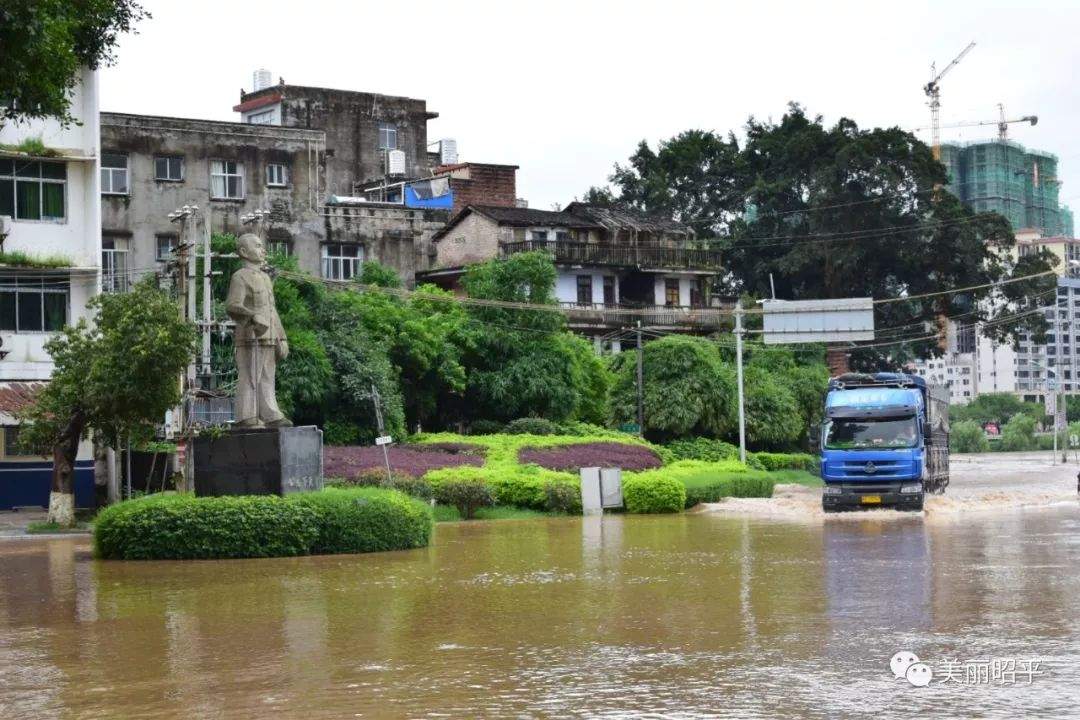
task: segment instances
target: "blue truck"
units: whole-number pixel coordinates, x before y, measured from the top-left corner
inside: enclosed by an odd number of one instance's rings
[[[948,389],[928,383],[920,377],[899,373],[847,373],[830,380],[825,402],[825,415],[821,435],[821,477],[824,483],[822,507],[827,512],[858,508],[890,507],[921,512],[926,493],[943,493],[949,481],[948,433]]]

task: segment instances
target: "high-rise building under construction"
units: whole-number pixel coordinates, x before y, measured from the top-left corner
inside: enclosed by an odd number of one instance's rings
[[[941,144],[941,161],[949,172],[949,190],[975,211],[996,211],[1010,220],[1014,230],[1035,229],[1044,237],[1073,237],[1073,220],[1071,210],[1059,204],[1060,183],[1057,176],[1057,157],[1049,153],[1028,149],[1018,143],[1006,140],[994,140],[959,144]]]

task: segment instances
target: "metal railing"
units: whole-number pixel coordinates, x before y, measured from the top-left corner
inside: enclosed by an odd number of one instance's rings
[[[716,329],[720,327],[724,317],[719,308],[680,306],[616,304],[618,305],[596,304],[559,303],[566,312],[569,325],[582,325],[624,327],[635,325],[639,320],[644,327],[674,327],[690,329]]]
[[[519,252],[544,251],[553,255],[556,263],[591,265],[606,265],[630,267],[699,270],[721,270],[721,259],[719,251],[696,248],[667,246],[655,244],[630,245],[626,244],[591,243],[556,240],[532,240],[500,243],[500,250],[503,257]]]

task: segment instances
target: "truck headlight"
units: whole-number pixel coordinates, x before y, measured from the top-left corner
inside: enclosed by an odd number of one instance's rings
[[[901,494],[915,494],[919,493],[923,491],[923,486],[920,484],[905,484],[900,489]]]
[[[826,485],[823,490],[823,493],[828,495],[841,494],[842,490],[839,486],[834,486]]]

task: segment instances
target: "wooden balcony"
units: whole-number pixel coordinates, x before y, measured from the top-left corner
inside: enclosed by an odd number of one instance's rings
[[[594,327],[615,328],[635,326],[639,320],[643,327],[654,327],[691,330],[705,330],[712,331],[720,328],[725,317],[718,308],[652,305],[645,306],[559,303],[566,312],[568,324],[572,327]]]
[[[516,253],[532,251],[544,251],[552,254],[555,262],[561,264],[610,266],[652,269],[706,271],[721,271],[720,251],[697,248],[665,246],[653,244],[633,245],[627,244],[591,243],[556,240],[545,241],[518,241],[500,243],[500,250],[503,257]]]

